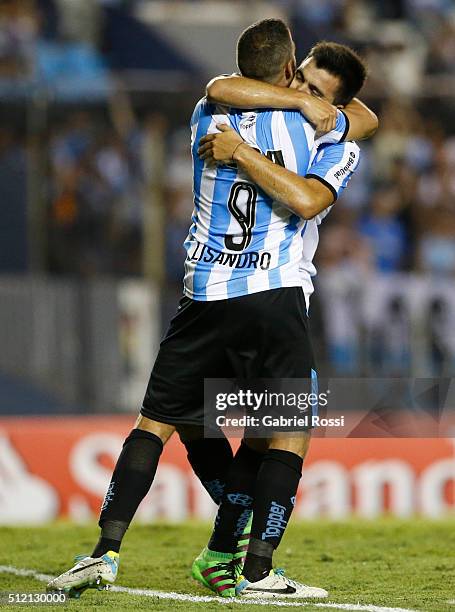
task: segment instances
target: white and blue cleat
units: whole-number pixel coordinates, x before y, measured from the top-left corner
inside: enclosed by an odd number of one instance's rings
[[[236,584],[236,595],[247,598],[300,598],[324,598],[328,597],[328,593],[325,589],[304,585],[285,576],[284,570],[278,569],[272,569],[266,577],[256,582],[250,582],[243,576],[239,577]]]
[[[69,570],[63,573],[49,582],[46,588],[47,592],[62,592],[67,594],[71,598],[79,598],[84,591],[89,588],[94,588],[100,590],[106,590],[115,580],[117,576],[119,564],[119,554],[113,551],[109,551],[99,558],[85,557],[76,557],[77,563]]]

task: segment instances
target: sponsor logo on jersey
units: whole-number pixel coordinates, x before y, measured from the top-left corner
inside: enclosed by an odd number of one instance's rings
[[[341,168],[334,173],[334,178],[338,180],[339,179],[343,177],[351,171],[351,168],[355,162],[356,158],[356,156],[355,152],[350,152],[348,161],[345,166]]]
[[[251,115],[246,118],[241,120],[240,123],[240,128],[243,129],[248,129],[252,128],[255,124],[257,119],[257,115]]]

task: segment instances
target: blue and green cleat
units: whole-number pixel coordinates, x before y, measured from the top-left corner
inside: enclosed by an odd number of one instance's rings
[[[204,548],[198,557],[193,561],[192,568],[192,574],[193,578],[218,595],[222,597],[235,597],[235,592],[236,581],[238,575],[235,570],[236,562],[232,553],[221,553]]]
[[[237,579],[241,576],[249,544],[252,520],[252,513],[237,544],[237,549],[235,553],[222,553],[205,548],[194,561],[192,567],[192,577],[204,586],[222,597],[231,597],[235,596],[235,587]]]

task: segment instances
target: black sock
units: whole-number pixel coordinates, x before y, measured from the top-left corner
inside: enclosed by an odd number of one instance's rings
[[[163,444],[160,438],[154,434],[140,429],[133,429],[123,444],[123,448],[116,465],[101,510],[99,522],[101,529],[101,537],[92,554],[93,557],[98,557],[110,550],[119,551],[122,539],[140,503],[149,490],[154,478],[159,459],[163,449]]]
[[[231,446],[226,437],[222,438],[205,438],[194,440],[182,440],[186,448],[188,459],[194,471],[214,502],[219,506],[227,479],[228,472],[233,460],[233,454]]]
[[[251,551],[251,549],[255,550],[255,545],[259,544],[259,545],[264,543],[254,538],[250,538],[249,546],[247,554],[248,564],[245,571],[246,558],[242,573],[250,582],[255,582],[267,576],[272,568],[272,563],[273,547],[270,546],[270,550],[261,550],[261,554],[257,554]]]
[[[243,573],[249,581],[256,582],[268,574],[272,566],[272,558],[273,552],[278,546],[286,528],[295,503],[295,498],[301,474],[303,462],[302,458],[292,452],[276,449],[269,449],[265,455],[257,476],[253,507],[253,520],[250,543],[244,566]]]
[[[232,462],[222,499],[215,522],[214,530],[208,546],[211,551],[231,553],[236,552],[237,542],[251,514],[256,477],[264,455],[252,449],[242,442]]]
[[[106,520],[103,522],[101,535],[97,544],[91,556],[94,557],[99,557],[109,551],[119,552],[123,537],[128,527],[129,523],[125,521]]]
[[[100,557],[109,551],[113,551],[118,553],[120,551],[121,541],[103,537],[100,537],[95,548],[92,553],[92,558]]]

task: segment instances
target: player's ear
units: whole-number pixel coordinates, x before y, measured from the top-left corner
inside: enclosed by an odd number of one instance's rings
[[[285,69],[285,77],[287,81],[291,81],[294,77],[296,69],[296,64],[295,59],[292,59],[286,64]]]

